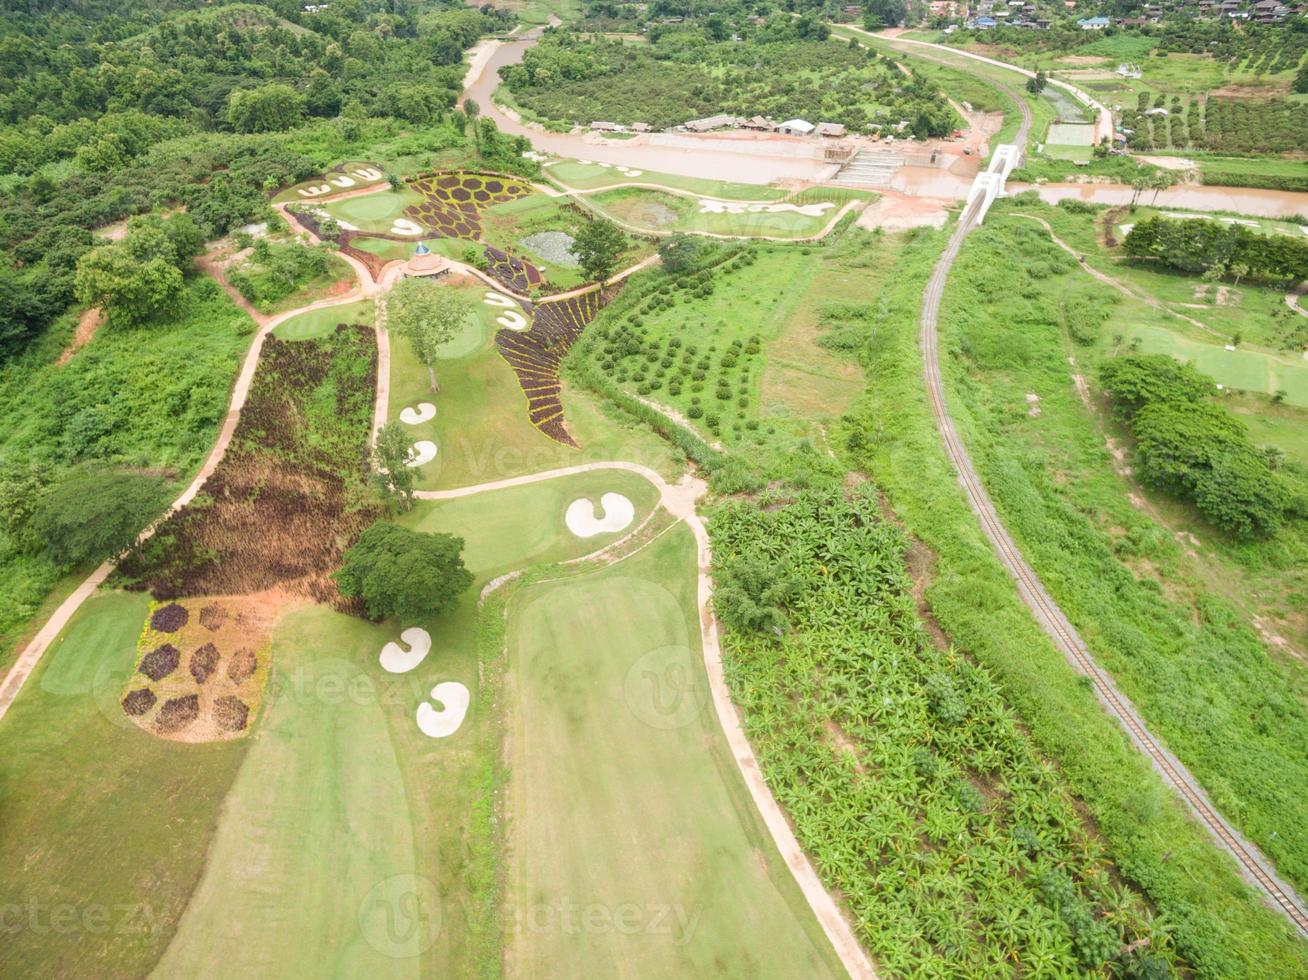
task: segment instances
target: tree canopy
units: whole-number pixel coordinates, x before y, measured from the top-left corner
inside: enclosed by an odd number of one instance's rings
[[[587,277],[603,283],[615,271],[617,263],[626,247],[626,240],[620,229],[611,222],[603,219],[596,219],[588,222],[577,232],[572,250],[576,256],[582,270]]]
[[[344,565],[333,575],[343,596],[361,599],[370,618],[423,619],[446,612],[473,583],[473,575],[465,568],[462,558],[463,539],[449,534],[417,532],[394,524],[379,522],[366,530],[355,545],[345,553]]]
[[[433,392],[439,391],[435,367],[444,347],[476,312],[473,304],[454,289],[424,278],[411,277],[403,280],[392,290],[388,302],[388,326],[408,342],[416,357],[428,370],[430,387]]]

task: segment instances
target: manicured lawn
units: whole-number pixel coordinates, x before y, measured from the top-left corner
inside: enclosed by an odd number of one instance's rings
[[[145,596],[113,592],[98,594],[86,603],[47,653],[0,725],[0,794],[4,831],[0,836],[0,908],[37,909],[37,920],[7,931],[0,949],[0,973],[12,976],[137,976],[149,973],[168,942],[203,867],[222,804],[250,740],[192,746],[159,739],[137,728],[124,716],[118,701],[135,662],[137,641],[148,610]]]
[[[642,462],[670,475],[673,467],[671,450],[657,436],[628,422],[616,422],[585,392],[566,389],[563,400],[570,429],[583,449],[579,451],[552,441],[529,422],[525,398],[512,370],[494,348],[493,333],[500,328],[493,320],[502,310],[482,304],[485,286],[467,287],[467,295],[473,299],[484,331],[480,345],[459,357],[441,363],[437,370],[441,391],[433,396],[425,368],[416,361],[406,341],[392,334],[390,419],[398,419],[401,409],[426,401],[436,404],[437,416],[429,422],[407,428],[415,439],[432,439],[439,448],[437,459],[421,468],[420,488],[457,487],[489,482],[513,476],[595,460],[622,459]]]
[[[602,570],[526,587],[511,602],[508,637],[514,735],[510,740],[508,922],[508,960],[522,976],[583,976],[616,969],[625,975],[669,977],[728,976],[821,977],[841,972],[792,880],[775,854],[733,765],[714,717],[703,672],[695,607],[694,547],[690,531],[680,526],[634,557]]]
[[[526,554],[535,562],[559,561],[595,551],[635,530],[658,502],[657,490],[644,477],[618,469],[583,473],[442,502],[420,501],[398,522],[423,532],[443,532],[465,537],[466,546],[464,553],[466,564],[481,581],[521,567]],[[582,496],[598,503],[602,493],[621,493],[635,504],[636,514],[628,528],[583,539],[570,534],[564,522],[566,508]]]
[[[653,190],[626,188],[586,196],[586,201],[618,220],[641,230],[656,232],[678,231],[698,232],[737,237],[756,237],[801,238],[817,235],[837,212],[840,206],[834,199],[835,193],[826,201],[810,201],[808,205],[793,205],[782,203],[771,205],[752,205],[739,214],[705,212],[701,201]],[[819,215],[801,214],[795,208],[828,203]],[[768,207],[785,208],[775,212],[766,211]]]
[[[347,222],[364,231],[389,232],[394,219],[404,216],[405,207],[421,203],[423,196],[407,188],[396,192],[383,185],[378,192],[332,202],[324,206],[329,213],[338,220]]]
[[[274,329],[274,334],[282,340],[304,340],[324,337],[333,332],[339,323],[370,324],[373,316],[373,303],[370,299],[356,302],[309,311],[289,319]]]
[[[669,175],[643,170],[630,174],[625,174],[615,166],[606,164],[571,160],[561,160],[545,166],[544,173],[571,187],[586,190],[610,187],[625,183],[637,183],[659,185],[720,198],[757,201],[783,199],[789,192],[779,187]]]

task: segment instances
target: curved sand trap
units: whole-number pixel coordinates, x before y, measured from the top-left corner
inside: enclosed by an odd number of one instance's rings
[[[405,464],[409,467],[418,467],[430,462],[436,457],[438,449],[435,443],[428,440],[421,440],[414,443],[409,458]]]
[[[833,202],[823,202],[801,205],[788,203],[766,204],[751,204],[710,199],[700,199],[700,214],[780,213],[785,212],[792,212],[811,217],[821,217],[826,210],[836,206]]]
[[[448,737],[458,730],[466,716],[470,700],[470,694],[466,686],[458,682],[442,682],[433,687],[430,693],[432,701],[438,702],[443,706],[439,709],[429,702],[423,702],[417,707],[416,718],[418,726],[425,735],[434,738]]]
[[[399,643],[389,642],[382,648],[379,660],[383,669],[391,673],[405,673],[415,668],[425,659],[431,648],[432,643],[429,633],[421,628],[414,627],[402,631],[399,639],[411,649],[406,651]]]
[[[407,218],[394,218],[390,231],[392,234],[408,236],[416,236],[422,234],[422,227]]]
[[[516,304],[512,299],[496,292],[488,291],[484,295],[484,303],[490,306],[502,308],[513,308]]]
[[[421,402],[415,408],[407,407],[400,412],[400,420],[404,423],[410,425],[416,425],[432,420],[436,415],[436,408],[431,402]]]
[[[611,492],[601,495],[599,511],[589,498],[581,498],[571,503],[565,514],[565,522],[568,528],[575,536],[583,538],[622,530],[629,526],[634,518],[634,507],[631,501],[623,495]]]
[[[507,310],[496,318],[496,322],[507,329],[515,331],[524,331],[529,327],[526,318],[519,312],[515,310]]]
[[[352,173],[358,177],[366,181],[372,181],[379,180],[382,176],[381,171],[370,167],[361,167],[353,170]]]

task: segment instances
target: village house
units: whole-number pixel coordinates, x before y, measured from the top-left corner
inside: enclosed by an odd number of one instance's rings
[[[836,123],[823,122],[819,122],[816,127],[816,132],[818,136],[837,138],[845,136],[847,131],[845,125]]]
[[[808,135],[812,133],[815,127],[810,123],[805,120],[799,119],[793,119],[781,123],[777,128],[777,132],[786,135]]]
[[[653,127],[649,124],[644,122],[634,122],[630,128],[633,133],[648,133],[653,131]]]
[[[776,129],[776,124],[769,119],[761,116],[755,116],[748,119],[742,119],[739,124],[740,128],[756,131],[772,131]]]
[[[1084,31],[1100,31],[1106,28],[1112,23],[1109,17],[1103,16],[1095,16],[1097,17],[1084,18],[1077,21],[1078,27]]]
[[[684,128],[693,132],[708,132],[712,130],[731,127],[736,125],[736,117],[726,114],[718,114],[708,117],[689,121],[684,124]]]
[[[589,128],[591,132],[620,132],[623,128],[617,123],[605,121],[593,121]]]

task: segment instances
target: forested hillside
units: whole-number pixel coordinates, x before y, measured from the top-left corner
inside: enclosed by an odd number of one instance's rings
[[[6,192],[0,202],[0,361],[17,353],[71,302],[73,274],[78,258],[95,243],[89,229],[156,207],[186,206],[208,238],[261,213],[266,189],[309,176],[324,161],[307,158],[304,148],[329,141],[337,153],[356,143],[367,120],[391,118],[407,124],[430,124],[453,106],[459,87],[463,49],[504,22],[498,15],[438,2],[381,3],[346,0],[309,14],[296,1],[213,6],[183,0],[149,5],[100,2],[0,14],[0,187]],[[259,136],[295,130],[294,139]]]

